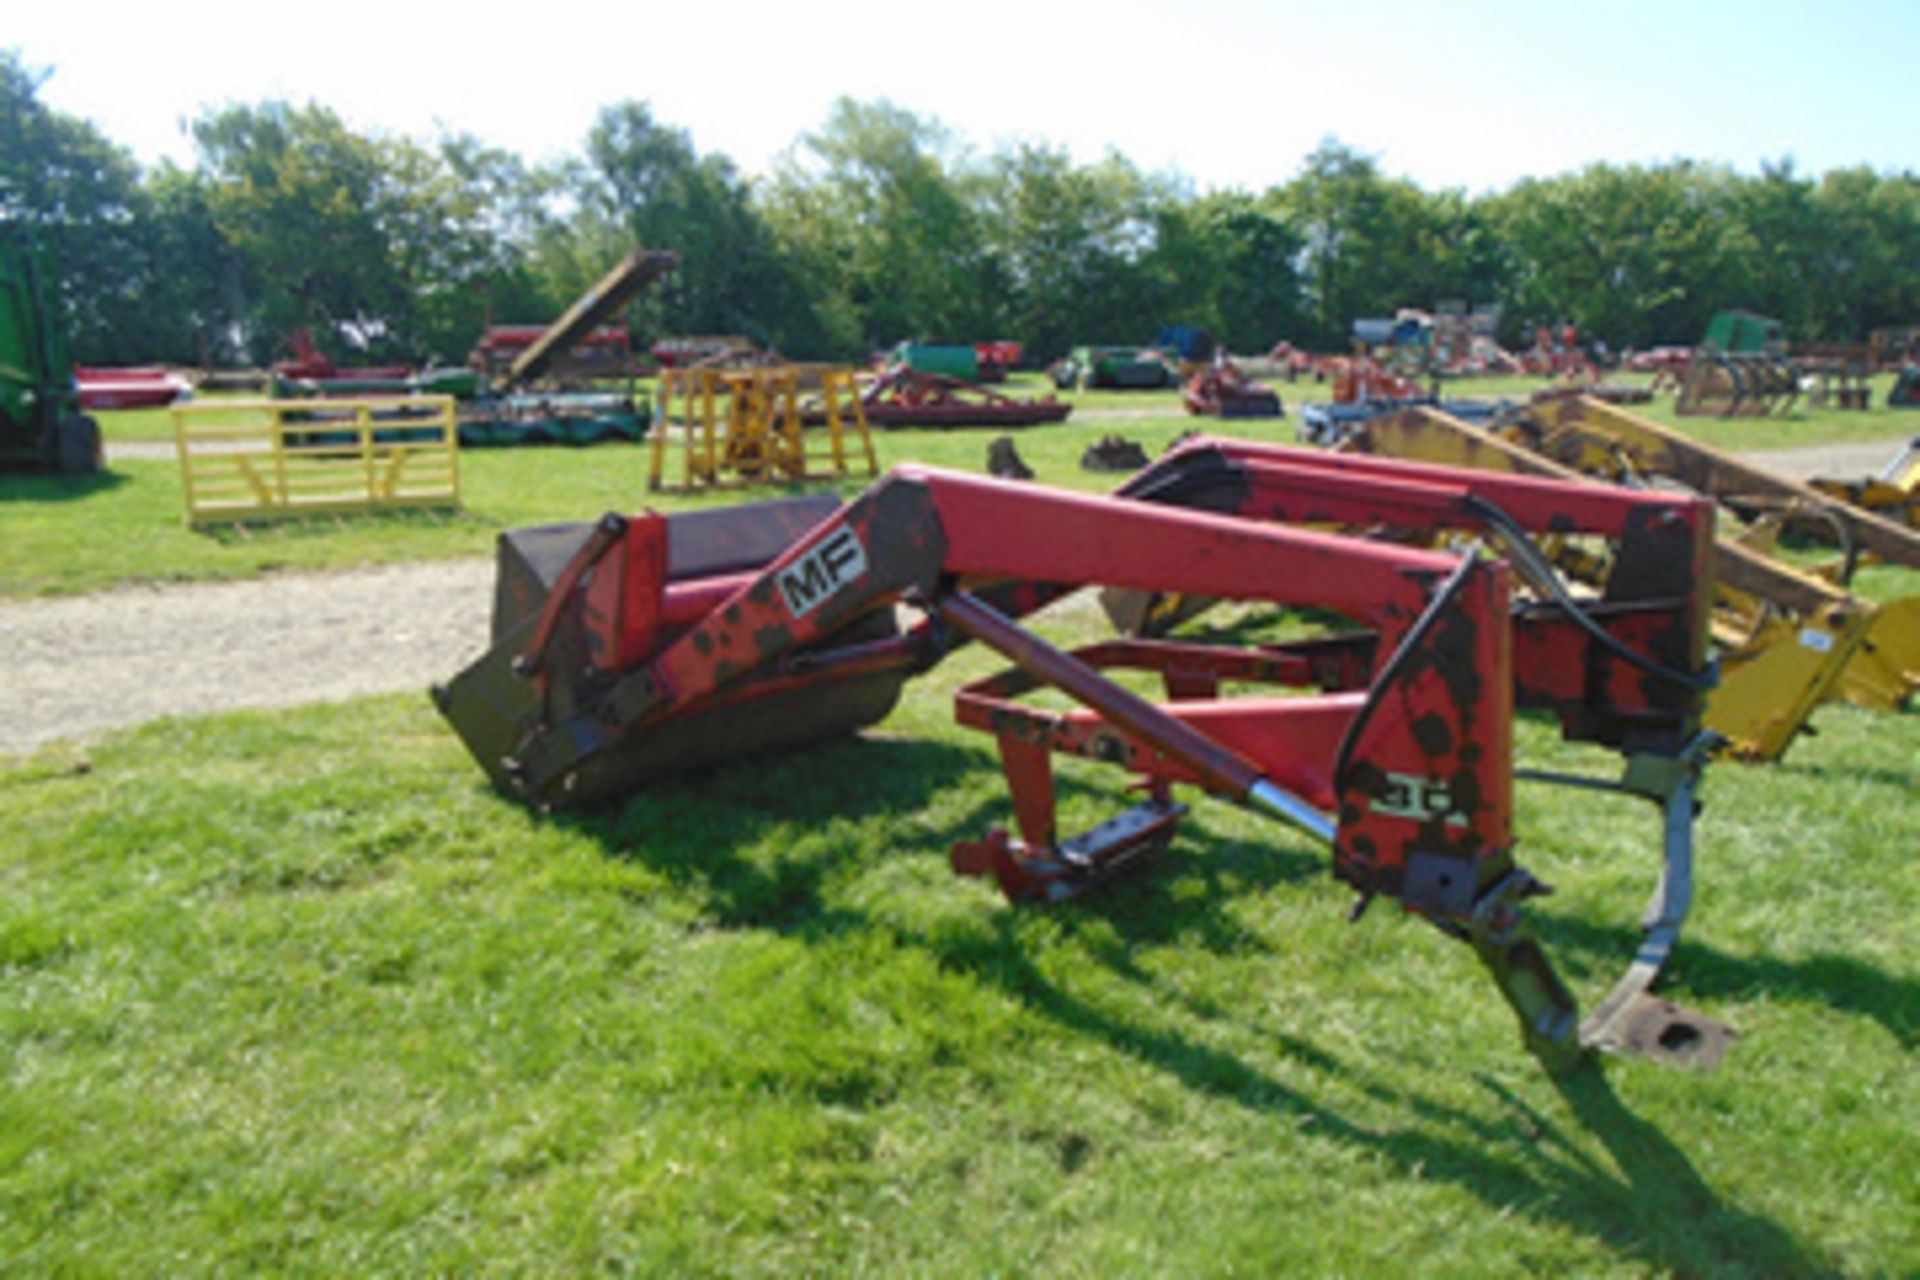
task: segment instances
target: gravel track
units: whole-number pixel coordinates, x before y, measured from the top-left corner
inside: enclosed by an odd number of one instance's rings
[[[160,716],[286,706],[424,687],[450,675],[480,651],[486,643],[492,586],[491,560],[470,558],[321,573],[283,573],[245,581],[133,587],[56,600],[0,601],[0,650],[10,661],[0,692],[0,753],[25,751],[41,744],[138,724]],[[1884,441],[1754,453],[1752,459],[1788,474],[1864,475],[1884,465],[1899,443]]]
[[[1783,449],[1745,452],[1739,455],[1747,460],[1784,475],[1800,479],[1823,477],[1839,479],[1855,479],[1879,473],[1898,452],[1903,440],[1888,440],[1830,444]]]
[[[473,558],[319,573],[276,574],[246,581],[133,587],[62,599],[0,602],[0,650],[9,656],[8,672],[0,687],[0,752],[19,752],[49,741],[138,724],[162,716],[287,706],[425,686],[451,675],[486,644],[492,588],[491,561]]]

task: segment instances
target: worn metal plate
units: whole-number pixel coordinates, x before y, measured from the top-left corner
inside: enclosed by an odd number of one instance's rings
[[[1590,1047],[1612,1052],[1627,1053],[1672,1065],[1709,1069],[1719,1064],[1729,1043],[1739,1035],[1734,1028],[1644,992],[1623,1005],[1604,1025],[1591,1030],[1586,1038]]]

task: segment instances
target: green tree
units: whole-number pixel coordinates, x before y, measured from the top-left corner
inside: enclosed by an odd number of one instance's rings
[[[202,118],[194,127],[214,223],[241,263],[241,287],[246,300],[244,338],[256,358],[267,358],[292,330],[309,326],[323,346],[345,346],[354,356],[457,359],[472,341],[496,284],[514,285],[514,262],[503,257],[487,185],[465,179],[446,148],[435,150],[404,139],[360,136],[324,107],[269,103],[226,108]]]
[[[149,221],[147,240],[154,265],[153,277],[144,297],[147,340],[136,358],[202,364],[226,363],[242,356],[237,346],[245,305],[240,261],[216,225],[210,202],[210,184],[202,175],[165,162],[144,179]]]
[[[1729,193],[1733,223],[1728,232],[1733,267],[1730,297],[1720,300],[1781,319],[1789,334],[1799,339],[1814,339],[1833,331],[1837,317],[1830,313],[1833,285],[1821,263],[1826,216],[1815,200],[1816,184],[1796,174],[1790,158],[1775,164],[1764,164],[1758,179],[1732,181]]]
[[[603,109],[587,140],[588,165],[573,175],[581,207],[579,248],[602,254],[616,241],[625,241],[618,254],[637,244],[678,251],[681,267],[640,307],[648,329],[680,333],[739,332],[782,349],[812,351],[823,345],[817,327],[799,292],[790,264],[782,258],[748,188],[725,156],[699,156],[686,132],[656,122],[646,104],[630,101]]]
[[[1655,167],[1594,165],[1577,174],[1544,180],[1528,179],[1488,202],[1487,215],[1511,248],[1513,267],[1508,296],[1510,318],[1552,323],[1564,318],[1616,346],[1695,341],[1716,309],[1736,305],[1743,284],[1737,261],[1743,244],[1736,217],[1735,180],[1728,172],[1683,161]]]
[[[1159,280],[1161,320],[1202,325],[1231,350],[1264,350],[1279,339],[1299,334],[1303,324],[1303,296],[1297,263],[1305,240],[1274,202],[1236,191],[1163,202],[1157,214],[1154,246],[1146,264]]]
[[[1823,298],[1823,328],[1831,338],[1856,338],[1881,325],[1911,323],[1920,313],[1920,180],[1910,173],[1882,176],[1863,166],[1826,172],[1812,197],[1822,227],[1815,267],[1829,287]]]
[[[1114,154],[1093,165],[1076,166],[1061,149],[1022,144],[995,155],[983,185],[981,221],[1006,299],[1005,322],[1039,359],[1055,358],[1077,342],[1144,340],[1157,322],[1170,287],[1167,277],[1182,270],[1178,244],[1157,266],[1148,259],[1156,245],[1171,198],[1164,186],[1146,179],[1124,159]]]
[[[1478,204],[1456,190],[1428,194],[1407,180],[1384,177],[1374,159],[1334,139],[1326,139],[1306,160],[1299,175],[1271,194],[1304,239],[1300,258],[1311,339],[1330,348],[1345,348],[1355,318],[1392,315],[1402,307],[1429,308],[1446,299],[1475,304],[1497,301],[1509,266],[1503,244]]]
[[[782,165],[763,202],[783,251],[794,256],[825,332],[838,342],[870,346],[913,337],[973,338],[999,329],[1002,312],[999,268],[988,251],[977,208],[978,179],[961,165],[944,128],[886,102],[862,103],[839,99],[821,130],[803,138],[798,152]]]
[[[345,331],[367,350],[390,352],[410,327],[412,302],[390,253],[380,214],[390,199],[379,147],[349,130],[333,112],[322,107],[267,103],[256,106],[230,106],[200,119],[193,127],[202,167],[213,183],[209,199],[216,225],[241,259],[247,304],[246,340],[256,359],[270,358],[281,339],[296,329],[309,326],[325,346]]]
[[[16,55],[0,50],[0,219],[23,225],[54,267],[56,304],[75,360],[88,363],[124,362],[180,354],[160,300],[166,273],[154,242],[155,214],[131,154],[109,141],[89,123],[48,109],[36,96],[47,74],[28,71]]]
[[[566,236],[562,210],[570,174],[565,164],[531,166],[518,155],[490,146],[468,133],[442,137],[437,148],[442,165],[462,191],[473,255],[465,298],[479,313],[469,317],[468,341],[486,323],[532,322],[556,316],[592,277],[577,281],[569,269],[563,282],[545,268],[544,249]]]

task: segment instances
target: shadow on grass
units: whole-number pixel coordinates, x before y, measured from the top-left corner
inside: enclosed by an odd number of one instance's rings
[[[1898,769],[1841,762],[1821,763],[1794,761],[1781,761],[1764,766],[1783,773],[1803,775],[1820,781],[1837,778],[1866,780],[1891,789],[1903,798],[1920,786],[1920,761],[1911,769]],[[1920,707],[1889,714],[1920,719]]]
[[[1762,1275],[1832,1274],[1832,1266],[1806,1253],[1787,1230],[1767,1218],[1725,1203],[1705,1184],[1682,1150],[1656,1127],[1633,1113],[1619,1098],[1599,1067],[1591,1065],[1554,1081],[1559,1094],[1582,1127],[1604,1145],[1617,1170],[1617,1178],[1583,1158],[1551,1122],[1494,1081],[1482,1077],[1480,1082],[1526,1129],[1559,1153],[1545,1160],[1541,1178],[1566,1219],[1615,1248],[1681,1274],[1696,1274],[1708,1267]],[[1574,1210],[1574,1196],[1589,1202],[1586,1208]]]
[[[640,860],[695,896],[722,927],[766,928],[809,941],[874,930],[1005,996],[1070,1033],[1097,1041],[1200,1093],[1255,1112],[1292,1117],[1307,1133],[1371,1153],[1407,1178],[1444,1181],[1468,1192],[1497,1212],[1517,1212],[1579,1232],[1651,1267],[1686,1274],[1721,1270],[1780,1275],[1828,1271],[1779,1224],[1718,1199],[1676,1144],[1624,1106],[1595,1065],[1556,1083],[1573,1119],[1607,1150],[1614,1168],[1597,1165],[1558,1126],[1494,1083],[1481,1081],[1509,1115],[1500,1121],[1378,1081],[1300,1036],[1264,1034],[1293,1061],[1325,1078],[1328,1092],[1354,1089],[1406,1112],[1414,1122],[1377,1129],[1173,1025],[1099,1007],[1065,990],[1039,967],[1012,908],[965,928],[923,932],[829,903],[831,881],[860,874],[889,851],[860,854],[804,838],[839,823],[892,814],[917,853],[940,849],[1010,815],[1000,792],[951,809],[928,809],[929,799],[996,767],[987,754],[939,742],[851,740],[760,768],[737,766],[657,788],[608,817],[557,819],[600,841],[612,856]],[[1188,825],[1169,869],[1117,883],[1088,907],[1070,907],[1054,915],[1064,933],[1102,969],[1207,1022],[1231,1017],[1210,1004],[1171,992],[1131,959],[1135,948],[1172,939],[1226,953],[1268,948],[1232,923],[1229,901],[1324,872],[1318,851],[1252,845],[1208,832],[1202,817]],[[1691,976],[1715,991],[1773,982],[1825,1000],[1829,983],[1871,980],[1864,967],[1839,959],[1831,972],[1815,966],[1754,965],[1694,949],[1686,958]],[[1630,954],[1635,934],[1562,920],[1554,929],[1569,945],[1596,953]],[[1862,1011],[1879,1017],[1911,994],[1879,977],[1880,996],[1861,1000]],[[774,831],[795,833],[796,853],[766,858],[766,836]],[[1062,778],[1063,800],[1076,784]]]
[[[833,741],[767,762],[741,761],[689,777],[658,782],[613,813],[554,815],[551,820],[591,836],[614,856],[641,862],[699,900],[703,910],[722,928],[770,928],[784,932],[825,935],[864,925],[865,919],[827,905],[824,891],[830,879],[854,875],[871,864],[846,850],[806,849],[765,859],[744,857],[740,850],[762,844],[769,831],[790,830],[799,836],[881,815],[902,815],[924,810],[928,799],[988,765],[981,755],[946,743],[881,741],[857,737]],[[944,831],[987,817],[971,811],[934,824],[915,824],[915,841],[937,847]]]
[[[127,476],[108,470],[104,470],[91,475],[77,476],[47,473],[0,474],[0,502],[16,501],[36,503],[78,501],[115,489],[128,483]]]
[[[1798,960],[1734,954],[1690,940],[1683,934],[1666,971],[1683,975],[1688,991],[1708,1000],[1746,1000],[1762,992],[1773,998],[1819,1005],[1878,1022],[1909,1051],[1920,1045],[1920,982],[1893,976],[1848,955],[1824,953]],[[1602,925],[1534,906],[1530,911],[1550,952],[1605,972],[1616,957],[1621,969],[1639,944],[1640,933],[1631,927]]]
[[[991,754],[935,741],[845,738],[758,768],[748,762],[653,786],[613,814],[553,816],[552,820],[588,835],[614,856],[640,861],[698,899],[720,928],[770,928],[804,937],[821,937],[874,926],[869,918],[828,905],[828,883],[858,877],[892,854],[945,854],[955,841],[982,837],[992,825],[1012,825],[1013,813]],[[1226,900],[1325,875],[1324,856],[1304,846],[1281,847],[1220,837],[1197,815],[1189,819],[1156,873],[1131,876],[1102,890],[1098,901],[1123,945],[1106,947],[1111,964],[1124,967],[1127,946],[1179,939],[1220,954],[1265,946],[1219,909]],[[792,831],[799,837],[876,817],[889,817],[910,844],[876,853],[815,844],[774,858],[742,856],[740,850],[763,845],[768,831]],[[1063,774],[1055,780],[1062,807],[1087,799],[1117,809],[1116,791]],[[988,775],[997,780],[989,795],[944,808],[929,802]]]
[[[955,941],[921,940],[949,967],[995,985],[1053,1023],[1107,1045],[1195,1090],[1253,1111],[1289,1116],[1307,1132],[1374,1154],[1406,1177],[1446,1182],[1468,1191],[1492,1209],[1559,1223],[1655,1267],[1683,1274],[1722,1269],[1763,1275],[1818,1274],[1831,1269],[1810,1255],[1778,1223],[1722,1201],[1707,1187],[1680,1148],[1622,1104],[1595,1063],[1554,1082],[1573,1115],[1609,1152],[1618,1174],[1594,1163],[1552,1122],[1491,1081],[1481,1081],[1512,1115],[1505,1123],[1492,1122],[1457,1107],[1373,1081],[1326,1050],[1293,1036],[1272,1037],[1288,1056],[1320,1074],[1418,1116],[1423,1125],[1375,1129],[1350,1119],[1325,1103],[1250,1066],[1238,1057],[1165,1027],[1151,1027],[1090,1006],[1057,988],[1035,967],[1003,915],[994,936]]]
[[[480,530],[497,529],[498,524],[468,512],[445,507],[378,512],[346,512],[281,516],[194,525],[190,531],[220,546],[254,545],[263,542],[293,542],[332,537],[344,529],[375,532],[402,532],[407,530],[464,527]]]

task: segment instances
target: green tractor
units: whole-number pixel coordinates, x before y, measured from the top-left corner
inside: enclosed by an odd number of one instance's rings
[[[1123,390],[1168,388],[1179,385],[1179,373],[1160,350],[1127,346],[1083,346],[1074,348],[1067,358],[1055,363],[1049,371],[1057,387],[1065,391],[1076,386],[1083,390],[1097,388]]]
[[[1778,320],[1737,309],[1718,312],[1712,317],[1699,345],[1732,355],[1763,355],[1783,358],[1787,352],[1783,326]]]
[[[52,470],[71,475],[89,475],[101,470],[103,453],[98,423],[80,411],[79,398],[62,334],[52,321],[45,272],[32,253],[0,227],[0,470]]]

